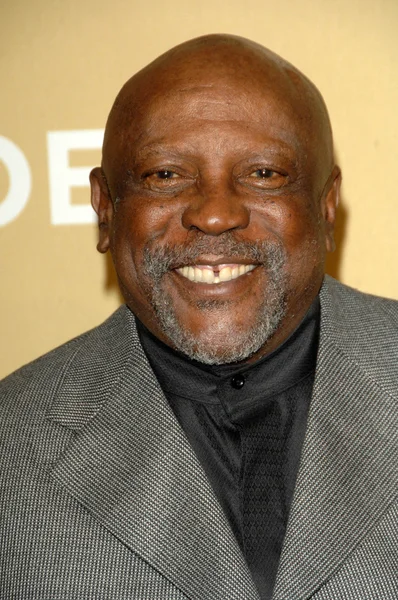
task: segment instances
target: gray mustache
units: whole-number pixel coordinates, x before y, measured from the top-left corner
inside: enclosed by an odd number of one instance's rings
[[[159,280],[167,271],[198,262],[199,258],[205,254],[226,256],[230,259],[245,260],[252,263],[261,264],[271,271],[279,270],[284,265],[286,258],[286,253],[282,243],[265,241],[252,243],[237,241],[227,235],[217,238],[201,237],[184,244],[176,245],[168,244],[152,248],[148,245],[144,249],[144,269],[150,277]]]

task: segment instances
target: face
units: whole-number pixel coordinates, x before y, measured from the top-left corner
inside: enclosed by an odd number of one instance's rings
[[[325,251],[332,248],[332,231],[338,184],[337,170],[320,167],[307,126],[284,97],[270,90],[253,87],[248,82],[216,82],[211,86],[199,83],[165,88],[128,125],[122,136],[115,137],[104,163],[105,180],[98,168],[91,175],[93,205],[99,215],[100,229],[99,249],[104,252],[110,247],[122,291],[129,307],[158,338],[189,356],[205,363],[216,364],[253,360],[275,348],[294,330],[318,292],[322,280]]]

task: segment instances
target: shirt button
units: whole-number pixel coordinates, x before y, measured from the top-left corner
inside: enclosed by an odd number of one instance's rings
[[[244,386],[245,382],[245,378],[242,374],[232,377],[231,382],[232,387],[233,387],[236,389],[240,389]]]

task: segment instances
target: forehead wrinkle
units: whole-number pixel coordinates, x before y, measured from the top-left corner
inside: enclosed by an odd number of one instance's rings
[[[236,155],[242,158],[259,158],[272,155],[276,157],[281,156],[288,159],[292,163],[297,165],[305,150],[302,145],[302,137],[292,134],[290,127],[283,130],[279,127],[274,130],[270,127],[262,129],[256,127],[254,131],[248,128],[244,121],[230,121],[231,130],[227,132],[225,130],[217,131],[217,125],[211,120],[203,119],[197,127],[202,130],[208,125],[209,133],[206,138],[196,136],[195,131],[187,131],[186,135],[174,139],[166,132],[164,136],[150,140],[152,133],[159,134],[159,126],[149,127],[141,137],[144,145],[140,147],[136,144],[137,151],[136,155],[141,160],[163,154],[173,155],[177,157],[200,157],[202,153],[207,156],[211,150],[216,151],[218,155],[222,155],[224,147],[229,147],[228,142],[233,136]],[[247,137],[241,137],[242,130],[245,130]],[[224,121],[224,125],[228,122]]]
[[[191,117],[208,122],[216,121],[229,122],[238,122],[240,117],[250,117],[250,107],[253,103],[250,95],[244,94],[237,87],[216,84],[209,86],[195,86],[182,88],[168,89],[163,93],[152,97],[145,110],[141,115],[141,123],[151,125],[151,120],[156,120],[156,124],[164,121],[167,123],[170,116],[167,111],[173,114],[173,109],[178,113],[179,117]]]
[[[163,131],[167,142],[169,137],[173,140],[173,118],[178,120],[177,126],[181,124],[185,118],[194,120],[194,127],[202,130],[207,126],[214,137],[221,133],[217,131],[217,125],[221,124],[235,128],[239,136],[245,133],[252,138],[254,143],[261,137],[271,140],[280,141],[287,144],[291,144],[296,148],[300,147],[299,139],[304,140],[306,136],[300,120],[290,114],[289,105],[284,102],[283,98],[279,100],[275,98],[264,98],[263,103],[258,97],[250,94],[240,93],[232,96],[232,88],[230,94],[225,95],[225,90],[220,90],[213,95],[213,87],[212,94],[189,94],[186,103],[175,90],[167,94],[161,99],[153,101],[141,118],[135,121],[134,134],[137,143]],[[192,123],[188,124],[186,136],[179,133],[182,144],[188,136],[192,128]],[[187,95],[191,90],[186,88]],[[176,111],[172,110],[175,103]],[[277,104],[279,109],[274,109]],[[232,100],[227,99],[233,96]]]
[[[265,124],[270,132],[277,137],[291,141],[294,134],[302,138],[303,142],[309,140],[314,129],[317,129],[317,115],[312,115],[307,103],[303,103],[303,96],[310,96],[299,88],[297,81],[286,79],[284,92],[263,84],[259,87],[258,83],[249,89],[234,85],[230,81],[196,85],[186,85],[164,90],[162,94],[156,93],[149,98],[145,106],[139,109],[135,101],[130,98],[124,112],[120,111],[120,119],[117,127],[120,138],[126,137],[130,142],[133,136],[139,141],[168,123],[174,107],[181,117],[185,116],[203,120],[203,124],[219,121],[225,123],[237,124],[246,117],[254,124]],[[127,133],[126,129],[131,129],[131,136]],[[292,95],[296,101],[292,103]],[[172,112],[167,113],[166,107]]]

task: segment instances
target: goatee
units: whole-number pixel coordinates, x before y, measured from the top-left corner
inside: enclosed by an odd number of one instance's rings
[[[149,245],[144,249],[143,269],[148,283],[145,292],[156,314],[163,333],[170,341],[174,348],[190,358],[209,365],[218,365],[243,361],[248,359],[268,342],[278,328],[285,314],[286,306],[286,279],[283,268],[286,260],[286,254],[282,243],[265,241],[254,243],[235,241],[230,232],[216,238],[201,236],[184,245],[167,245],[151,249]],[[171,270],[187,265],[198,264],[199,257],[210,254],[216,256],[227,256],[230,261],[236,260],[258,265],[266,271],[267,283],[262,292],[262,300],[257,307],[256,314],[246,321],[244,326],[232,332],[228,331],[222,340],[217,339],[217,343],[210,339],[197,337],[183,327],[174,308],[172,299],[163,285],[163,276]],[[230,300],[211,299],[196,302],[196,308],[203,313],[203,319],[211,312],[224,310],[234,303]]]

